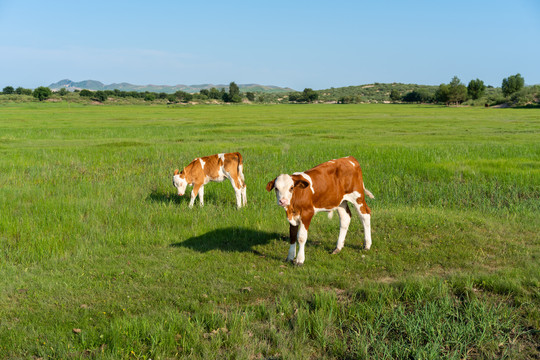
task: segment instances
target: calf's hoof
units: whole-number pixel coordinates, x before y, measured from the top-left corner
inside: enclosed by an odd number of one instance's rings
[[[294,261],[293,263],[294,265],[299,267],[304,265],[304,263],[302,262]]]
[[[334,255],[339,254],[341,250],[342,249],[335,248],[331,254]]]

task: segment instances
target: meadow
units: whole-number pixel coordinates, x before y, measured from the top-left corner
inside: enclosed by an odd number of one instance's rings
[[[62,103],[29,103],[0,105],[0,358],[13,359],[119,359],[434,359],[495,358],[524,359],[540,357],[540,109],[505,109],[399,105],[342,105],[90,106]],[[332,256],[339,230],[339,219],[317,214],[311,224],[304,267],[284,263],[288,248],[288,224],[272,193],[265,192],[266,183],[279,174],[305,170],[330,159],[352,154],[362,165],[365,185],[376,197],[368,202],[372,210],[372,249],[362,249],[363,231],[359,218],[354,214],[342,253]],[[248,206],[237,211],[231,183],[209,183],[205,188],[205,207],[188,208],[189,196],[177,197],[171,179],[174,169],[184,167],[195,157],[230,151],[242,152],[247,186]]]

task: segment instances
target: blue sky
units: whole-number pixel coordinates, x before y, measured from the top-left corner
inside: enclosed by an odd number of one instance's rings
[[[436,85],[449,82],[455,74],[465,83],[477,77],[489,85],[500,86],[502,79],[519,72],[528,84],[540,84],[540,0],[478,1],[422,1],[418,0],[342,1],[207,1],[117,1],[113,0],[69,1],[0,0],[0,89],[7,85],[34,88],[67,78],[76,81],[91,79],[106,83],[125,82],[136,84],[204,84],[253,83],[291,87],[298,90],[308,87],[319,89],[380,82],[394,82]]]

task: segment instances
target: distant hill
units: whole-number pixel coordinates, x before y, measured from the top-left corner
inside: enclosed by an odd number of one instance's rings
[[[173,93],[177,91],[182,91],[190,93],[194,93],[198,92],[202,89],[209,89],[213,87],[219,89],[224,88],[228,91],[228,85],[219,84],[183,85],[177,85],[173,86],[165,85],[136,85],[128,83],[115,83],[107,85],[95,80],[88,80],[77,82],[72,81],[68,79],[65,79],[49,85],[48,87],[53,90],[58,90],[65,87],[69,91],[86,89],[95,91],[100,90],[112,90],[117,89],[123,91],[129,91],[146,92],[144,91],[156,92]],[[238,84],[240,91],[245,92],[283,93],[294,91],[293,89],[269,85],[249,84]]]
[[[426,98],[433,98],[439,86],[435,85],[403,84],[404,83],[375,83],[368,84],[318,90],[320,100],[325,101],[339,101],[348,98],[354,102],[391,102],[390,95],[394,89],[402,97],[409,93],[414,92],[422,93]],[[485,91],[485,97],[491,99],[489,103],[494,103],[502,100],[496,98],[502,96],[501,89],[488,86]],[[432,102],[431,100],[426,102]]]
[[[336,100],[340,98],[348,96],[359,97],[360,101],[389,101],[389,95],[392,90],[397,90],[402,95],[412,91],[424,91],[431,95],[433,95],[439,86],[427,85],[392,83],[374,83],[355,86],[351,86],[318,90],[321,99],[328,100]]]

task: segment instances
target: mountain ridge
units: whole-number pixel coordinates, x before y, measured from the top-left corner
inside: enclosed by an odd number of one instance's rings
[[[47,86],[52,90],[57,90],[64,88],[70,91],[86,89],[95,91],[100,90],[112,90],[117,89],[123,91],[132,91],[143,92],[147,91],[154,92],[175,93],[177,91],[182,91],[190,93],[196,93],[203,89],[210,89],[213,87],[219,89],[224,88],[228,90],[229,85],[219,84],[208,84],[186,85],[182,84],[174,85],[155,85],[151,84],[145,85],[137,85],[125,82],[108,84],[108,85],[96,80],[87,80],[76,82],[69,79],[64,79]],[[290,92],[296,90],[286,87],[282,87],[271,85],[249,84],[238,84],[240,91],[245,92],[249,91],[254,92],[262,92],[271,93]]]

